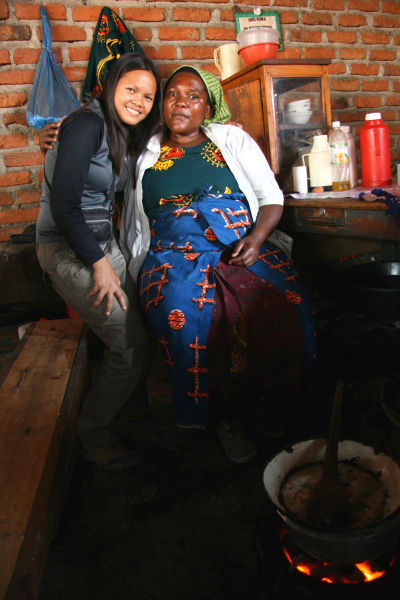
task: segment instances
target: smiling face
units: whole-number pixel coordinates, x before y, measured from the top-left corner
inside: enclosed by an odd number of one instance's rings
[[[157,88],[156,79],[151,71],[139,70],[134,70],[126,73],[119,78],[115,91],[114,102],[116,111],[121,120],[128,125],[135,125],[144,119],[150,112],[153,106]]]
[[[164,92],[164,111],[166,124],[172,135],[187,136],[194,135],[199,132],[200,127],[205,118],[209,118],[211,114],[211,107],[206,87],[204,83],[200,77],[194,73],[187,71],[182,71],[173,76]]]

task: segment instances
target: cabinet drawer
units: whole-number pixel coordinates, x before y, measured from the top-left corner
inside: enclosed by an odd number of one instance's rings
[[[341,227],[345,227],[345,212],[342,208],[319,207],[305,207],[297,209],[297,221],[299,225],[326,226]]]

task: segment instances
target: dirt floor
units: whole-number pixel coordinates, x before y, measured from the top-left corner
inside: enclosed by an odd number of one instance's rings
[[[155,418],[152,424],[137,429],[137,444],[143,458],[142,465],[120,472],[109,472],[78,458],[58,527],[50,547],[39,600],[244,600],[274,600],[275,596],[261,582],[258,556],[254,540],[260,516],[275,513],[263,488],[263,470],[270,456],[293,441],[324,436],[327,431],[336,381],[345,378],[347,392],[342,434],[385,448],[393,435],[390,423],[380,407],[380,392],[382,381],[388,375],[381,369],[372,369],[370,363],[357,360],[354,348],[336,347],[330,338],[322,334],[319,360],[314,379],[313,395],[301,407],[295,397],[287,412],[287,433],[274,441],[253,432],[260,450],[253,461],[242,466],[227,460],[215,432],[179,429],[175,424],[170,403],[171,383],[160,354],[157,357],[149,383],[151,405]]]

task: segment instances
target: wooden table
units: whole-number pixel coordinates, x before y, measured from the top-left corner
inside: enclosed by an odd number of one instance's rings
[[[380,240],[382,260],[396,261],[400,259],[399,250],[400,232],[395,219],[384,215],[387,208],[386,203],[378,201],[367,202],[352,198],[334,198],[299,200],[290,197],[285,199],[284,213],[279,227],[285,231],[289,231],[338,236],[343,236],[357,238],[366,238]]]

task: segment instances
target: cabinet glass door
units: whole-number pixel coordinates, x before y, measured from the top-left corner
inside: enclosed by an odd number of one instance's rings
[[[293,165],[302,164],[301,155],[309,152],[313,142],[313,135],[327,134],[322,101],[322,81],[320,77],[284,77],[286,78],[272,78],[273,90],[273,97],[276,125],[276,135],[279,165],[279,182],[284,191],[291,189],[291,169]]]

